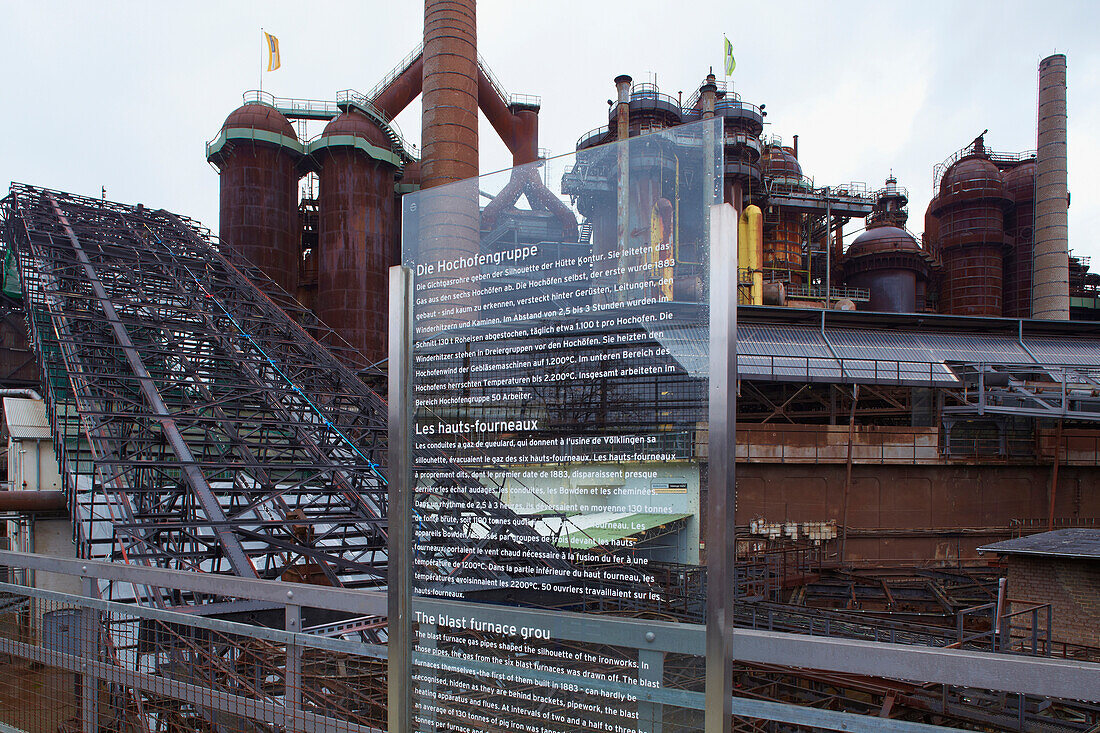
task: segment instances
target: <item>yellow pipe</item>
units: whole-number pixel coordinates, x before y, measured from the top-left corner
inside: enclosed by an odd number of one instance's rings
[[[763,304],[763,274],[762,270],[763,248],[763,222],[761,209],[753,204],[745,207],[739,219],[738,228],[738,259],[739,281],[739,303],[758,305]]]

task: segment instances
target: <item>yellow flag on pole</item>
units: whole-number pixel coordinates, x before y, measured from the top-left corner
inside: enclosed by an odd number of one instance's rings
[[[281,67],[280,59],[279,44],[277,37],[265,32],[264,32],[268,53],[268,62],[267,71],[273,71]]]
[[[733,53],[732,45],[728,38],[724,37],[724,57],[725,75],[727,76],[731,75],[736,65]]]

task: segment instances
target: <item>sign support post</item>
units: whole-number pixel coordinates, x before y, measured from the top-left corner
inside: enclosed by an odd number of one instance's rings
[[[737,352],[736,321],[737,297],[737,211],[728,203],[712,205],[710,211],[710,299],[708,427],[708,513],[706,549],[707,569],[705,694],[705,733],[726,733],[730,730],[732,701],[732,634],[736,555],[735,524],[735,475]]]
[[[413,730],[411,678],[412,622],[412,576],[413,572],[412,525],[413,482],[412,477],[410,423],[412,418],[411,399],[411,361],[413,334],[413,285],[411,269],[398,265],[390,268],[389,288],[388,399],[388,522],[387,533],[388,561],[388,649],[387,676],[388,700],[388,733],[408,733]]]

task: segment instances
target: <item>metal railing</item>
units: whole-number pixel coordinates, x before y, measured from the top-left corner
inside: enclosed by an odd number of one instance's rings
[[[786,287],[786,293],[788,297],[798,297],[824,300],[826,296],[825,288],[821,286],[814,287],[804,284],[789,283]],[[858,302],[869,302],[870,293],[868,289],[852,287],[831,287],[830,292],[830,298],[835,300],[845,298]]]
[[[735,102],[740,101],[740,95],[733,91],[733,84],[724,80],[715,80],[716,91],[725,93],[724,99],[719,101],[728,101]],[[682,106],[685,111],[694,109],[701,96],[701,91],[702,85],[706,83],[705,79]]]
[[[383,79],[376,84],[366,95],[371,99],[375,99],[395,80],[410,66],[414,63],[415,59],[423,53],[423,43],[421,42],[390,70]]]
[[[250,90],[243,93],[243,99],[245,103],[262,103],[280,110],[335,116],[341,111],[335,102],[324,100],[317,100],[277,97],[269,92],[258,90]]]
[[[212,728],[225,733],[250,733],[270,727],[290,731],[367,733],[385,728],[385,647],[362,642],[361,629],[379,622],[387,599],[379,593],[99,562],[0,552],[0,563],[10,568],[34,569],[42,582],[80,582],[83,595],[0,583],[5,599],[20,601],[0,608],[0,653],[4,655],[0,692],[23,703],[0,709],[0,723],[23,730],[126,731]],[[521,672],[531,683],[559,690],[579,689],[637,706],[642,731],[659,731],[663,712],[701,710],[704,695],[678,677],[679,665],[666,676],[663,661],[703,655],[702,625],[628,619],[444,600],[418,599],[422,618],[458,618],[475,613],[480,621],[542,630],[548,637],[539,645],[578,649],[619,649],[639,661],[622,673],[601,679],[577,669],[532,665]],[[737,628],[733,645],[738,661],[904,679],[1025,694],[1100,701],[1100,664]],[[912,732],[938,730],[935,726],[734,696],[733,714],[835,730]],[[417,668],[426,675],[458,665],[463,674],[516,674],[516,668],[448,654],[447,647],[421,646],[413,654]],[[166,588],[183,606],[149,608],[97,598],[104,581]],[[418,633],[430,639],[451,628],[422,620]],[[189,606],[186,600],[202,595],[209,603]],[[815,634],[832,632],[816,622],[809,629]]]
[[[355,106],[381,125],[394,147],[394,152],[405,158],[417,156],[417,147],[408,142],[395,121],[387,114],[376,107],[368,96],[351,89],[337,91],[337,103]]]
[[[992,162],[1000,167],[1019,164],[1036,157],[1036,150],[1028,150],[1015,153],[996,151],[985,148],[983,143],[982,151]],[[949,167],[959,160],[978,151],[976,144],[972,143],[957,151],[940,163],[935,164],[933,169],[932,188],[934,196],[938,191],[939,185],[943,175]]]

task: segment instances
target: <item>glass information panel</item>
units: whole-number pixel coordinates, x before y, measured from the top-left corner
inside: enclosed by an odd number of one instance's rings
[[[519,613],[520,608],[636,619],[702,623],[705,603],[703,526],[706,500],[706,463],[709,206],[719,201],[722,164],[720,122],[713,119],[579,151],[575,154],[403,197],[403,262],[414,274],[413,423],[414,485],[414,714],[417,731],[667,731],[701,729],[701,712],[647,701],[646,691],[702,678],[701,659],[651,654],[538,620],[553,617]]]

